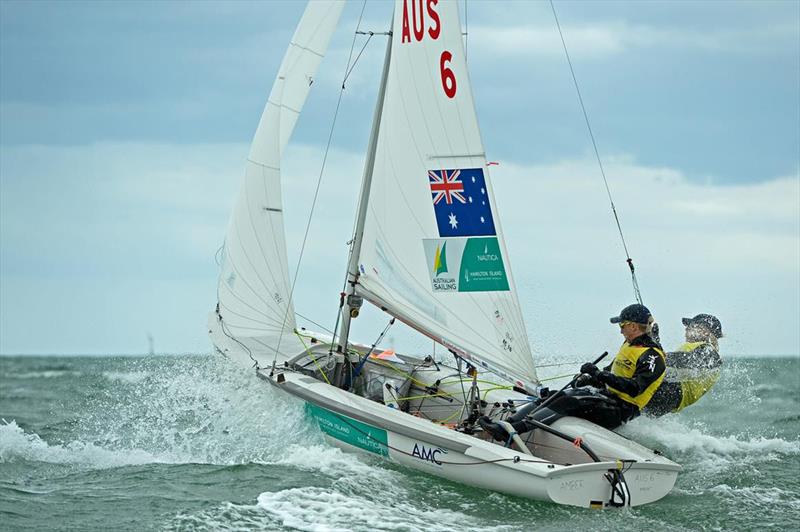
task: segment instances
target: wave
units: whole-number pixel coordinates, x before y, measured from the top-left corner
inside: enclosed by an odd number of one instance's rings
[[[150,374],[149,372],[141,371],[128,372],[112,371],[102,371],[102,376],[112,382],[126,384],[136,384],[146,379]]]
[[[713,477],[724,472],[732,473],[752,469],[755,464],[785,460],[790,457],[794,461],[800,454],[800,441],[760,435],[722,435],[711,433],[707,427],[701,424],[693,426],[679,415],[656,418],[641,418],[619,430],[622,434],[648,447],[659,449],[668,457],[684,466],[684,472],[679,478],[685,479],[709,476]]]
[[[744,435],[734,435],[724,436],[708,433],[706,427],[693,427],[680,420],[679,415],[667,416],[655,419],[643,417],[626,426],[621,432],[635,439],[647,439],[654,440],[672,452],[709,454],[732,457],[744,455],[764,455],[764,453],[777,453],[787,455],[800,455],[800,442],[761,436],[748,437]]]
[[[316,532],[324,531],[383,530],[391,531],[400,529],[412,531],[448,532],[453,530],[453,524],[458,523],[459,530],[512,530],[507,524],[499,526],[482,524],[480,519],[451,509],[432,507],[421,501],[416,503],[404,497],[399,497],[393,492],[379,492],[372,496],[354,496],[318,487],[302,487],[273,492],[266,492],[258,495],[258,505],[266,514],[270,521],[292,529]]]
[[[273,463],[284,459],[295,441],[322,442],[321,434],[306,416],[300,402],[277,392],[248,372],[243,372],[223,360],[214,358],[198,358],[167,364],[160,360],[137,361],[133,366],[81,373],[84,377],[101,376],[91,394],[84,394],[75,423],[59,433],[59,443],[45,441],[34,431],[25,432],[14,420],[0,425],[0,461],[27,460],[78,465],[90,468],[102,468],[151,463],[196,463],[226,465],[250,463]],[[73,389],[78,398],[86,382],[76,378]]]
[[[11,379],[27,380],[38,379],[48,379],[70,377],[78,377],[83,374],[79,371],[59,369],[49,369],[51,370],[32,371],[17,373],[6,373],[3,377]]]
[[[207,530],[230,529],[298,530],[320,532],[395,530],[443,532],[453,530],[453,523],[458,523],[458,530],[491,531],[506,531],[519,529],[507,525],[497,526],[486,516],[466,513],[476,508],[475,504],[465,503],[463,497],[446,482],[416,475],[392,466],[376,467],[377,463],[388,464],[380,458],[353,454],[325,444],[295,444],[287,447],[285,455],[269,463],[312,473],[304,476],[311,485],[282,489],[280,485],[259,494],[255,505],[227,503],[195,513],[180,514],[165,528],[169,530]],[[498,496],[501,501],[509,501],[504,496]]]
[[[0,425],[0,463],[19,461],[33,461],[49,463],[81,465],[99,469],[164,462],[166,461],[143,450],[129,450],[119,451],[106,449],[93,444],[79,441],[74,441],[64,445],[58,444],[51,445],[40,438],[37,434],[25,432],[15,421],[8,422],[4,420]]]
[[[752,506],[763,507],[770,507],[774,509],[779,506],[784,506],[793,511],[800,511],[800,500],[795,492],[783,490],[777,487],[747,486],[749,487],[733,487],[726,484],[722,484],[708,489],[709,493],[728,499],[734,500],[738,504],[748,504]]]

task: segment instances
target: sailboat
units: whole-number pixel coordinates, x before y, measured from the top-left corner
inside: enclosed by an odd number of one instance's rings
[[[208,330],[215,350],[252,368],[256,376],[279,391],[300,399],[330,442],[346,450],[370,453],[452,481],[527,498],[589,508],[643,505],[661,499],[672,489],[681,467],[664,456],[583,419],[567,417],[498,443],[475,422],[483,415],[500,424],[519,408],[539,399],[541,388],[521,311],[471,92],[457,1],[396,0],[361,184],[353,239],[350,244],[345,293],[341,294],[339,328],[334,334],[298,329],[288,265],[281,190],[281,159],[341,13],[344,2],[309,2],[285,55],[254,136],[241,189],[230,219],[222,254],[217,307],[209,316]],[[451,353],[452,363],[350,341],[350,327],[364,304],[371,304]]]

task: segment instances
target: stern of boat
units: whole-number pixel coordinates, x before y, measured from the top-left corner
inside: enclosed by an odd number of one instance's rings
[[[570,466],[553,471],[548,477],[547,490],[548,495],[553,502],[575,506],[599,509],[630,506],[639,506],[659,500],[670,492],[676,481],[680,468],[677,464],[670,464],[614,462],[601,462]]]

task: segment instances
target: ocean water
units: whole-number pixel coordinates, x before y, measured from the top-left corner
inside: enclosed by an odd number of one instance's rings
[[[463,486],[366,456],[347,454],[327,445],[299,401],[285,395],[223,359],[212,356],[175,357],[0,357],[0,530],[310,530],[491,531],[589,529],[640,530],[800,530],[800,358],[727,359],[720,382],[701,402],[683,413],[656,419],[638,418],[623,429],[625,434],[660,451],[685,467],[672,493],[656,504],[619,511],[594,511],[536,502]]]

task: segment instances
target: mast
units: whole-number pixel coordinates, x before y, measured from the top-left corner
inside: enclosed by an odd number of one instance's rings
[[[357,315],[362,301],[359,296],[355,296],[355,286],[359,277],[358,265],[369,198],[375,161],[375,157],[388,76],[391,58],[392,40],[392,34],[390,30],[385,55],[384,64],[369,141],[358,205],[355,230],[349,256],[346,277],[345,299],[341,309],[341,322],[339,334],[339,348],[346,352],[350,331],[351,319]]]

